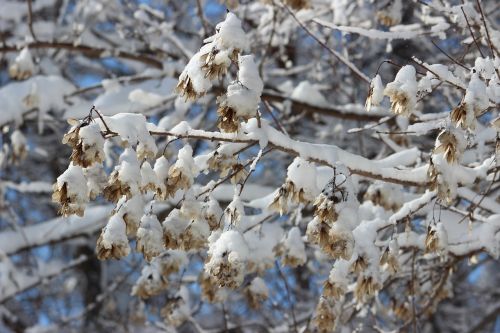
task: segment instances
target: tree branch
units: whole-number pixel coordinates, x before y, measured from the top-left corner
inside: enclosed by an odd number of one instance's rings
[[[163,65],[162,62],[147,55],[135,54],[120,50],[97,48],[86,45],[79,45],[71,43],[53,41],[55,42],[43,41],[36,41],[17,46],[6,46],[0,47],[0,53],[20,51],[22,48],[27,47],[31,49],[63,49],[75,52],[78,52],[90,58],[95,58],[114,57],[140,62],[146,65],[154,67],[159,69],[163,69]]]

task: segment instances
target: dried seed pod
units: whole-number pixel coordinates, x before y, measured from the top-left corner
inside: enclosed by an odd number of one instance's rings
[[[335,309],[332,301],[325,297],[320,297],[318,304],[316,308],[316,313],[314,317],[314,322],[319,332],[324,333],[333,332],[336,326],[337,316]]]
[[[368,298],[373,297],[381,287],[379,283],[371,276],[360,276],[358,279],[356,286],[355,292],[355,296],[358,301],[363,301]]]
[[[389,96],[391,103],[391,110],[395,115],[409,116],[414,110],[416,103],[417,86],[416,75],[416,71],[414,67],[410,65],[406,65],[399,70],[393,82],[388,83],[384,91],[385,95]]]
[[[450,129],[444,130],[438,135],[436,142],[436,146],[434,149],[434,154],[443,154],[446,161],[450,164],[457,163],[462,154],[465,149],[466,144],[464,135],[456,129]]]
[[[143,253],[144,257],[148,262],[152,260],[152,258],[158,256],[164,249],[163,245],[162,236],[163,236],[162,227],[155,214],[149,214],[143,216],[140,222],[140,225],[137,231],[137,240],[136,247],[137,251]]]
[[[252,309],[259,309],[262,302],[266,300],[268,297],[269,292],[267,287],[263,279],[259,277],[255,277],[252,281],[247,287],[245,287],[243,292],[248,303]]]
[[[107,224],[102,230],[97,242],[96,249],[98,259],[103,260],[111,258],[114,259],[120,259],[126,256],[130,253],[130,248],[126,233],[126,226],[122,216],[118,214],[114,214],[110,219]]]
[[[53,186],[53,190],[52,201],[60,204],[61,205],[59,213],[65,216],[75,214],[79,216],[83,216],[85,207],[89,200],[88,193],[87,181],[81,167],[71,164],[63,174],[58,177],[56,182]]]

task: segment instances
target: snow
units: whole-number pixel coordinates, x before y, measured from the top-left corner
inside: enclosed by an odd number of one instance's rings
[[[393,82],[388,83],[383,93],[391,98],[391,108],[394,113],[409,116],[414,110],[416,103],[417,88],[416,73],[415,68],[410,65],[406,65],[399,70]]]
[[[98,163],[94,163],[93,165],[84,169],[84,174],[87,180],[88,193],[89,199],[93,200],[100,194],[101,194],[107,183],[108,179],[106,174],[102,165]]]
[[[71,207],[75,206],[76,207],[84,206],[89,201],[88,196],[88,192],[87,181],[83,172],[83,170],[80,166],[76,166],[71,163],[63,174],[60,175],[57,179],[57,188],[60,188],[66,185],[67,191],[67,197],[70,198],[70,202],[68,203]]]
[[[122,113],[109,117],[104,117],[104,121],[110,130],[118,134],[122,140],[126,141],[129,145],[135,146],[141,142],[147,149],[156,151],[157,150],[154,138],[152,138],[147,127],[147,122],[145,116],[140,114],[126,113]],[[96,120],[101,126],[101,131],[105,132],[106,128],[100,119]]]
[[[383,99],[384,95],[384,86],[382,82],[381,78],[379,74],[378,74],[371,80],[370,85],[370,90],[369,95],[366,102],[365,107],[368,112],[372,110],[372,106],[379,106],[381,103]]]
[[[106,79],[101,82],[104,88],[104,92],[100,93],[92,103],[86,102],[79,103],[65,111],[64,118],[82,118],[88,114],[92,105],[95,105],[103,115],[110,116],[125,112],[130,113],[140,113],[148,108],[154,107],[169,101],[174,102],[176,95],[174,95],[174,90],[177,80],[171,77],[167,76],[162,79],[155,79],[159,74],[155,72],[150,74],[146,73],[140,75],[145,76],[151,75],[152,79],[135,82],[119,81],[115,79]],[[71,93],[75,89],[71,89],[67,94]]]
[[[251,230],[245,229],[244,238],[244,244],[247,249],[246,256],[246,260],[252,263],[253,271],[261,272],[273,266],[275,259],[274,249],[283,238],[283,228],[277,223],[265,223],[260,226],[252,228]],[[251,223],[242,223],[242,228]]]
[[[286,249],[288,256],[295,258],[297,258],[300,262],[305,263],[307,259],[305,249],[305,245],[302,239],[302,236],[299,228],[295,226],[290,229],[284,241],[284,245]]]
[[[457,189],[457,195],[471,202],[472,206],[473,205],[480,203],[480,207],[484,207],[485,209],[489,210],[495,214],[500,214],[500,204],[496,202],[491,198],[478,194],[474,192],[470,189],[466,187],[461,187]]]
[[[412,124],[407,127],[407,132],[409,132],[413,135],[420,136],[420,135],[424,135],[432,131],[446,127],[448,127],[450,123],[449,119],[444,118],[446,119],[440,119],[428,121],[418,122],[414,124]]]
[[[27,144],[28,142],[26,138],[22,133],[20,130],[16,129],[12,133],[10,138],[12,147],[13,150],[16,155],[21,155],[24,150],[27,149]]]
[[[26,47],[21,50],[21,51],[17,57],[15,58],[14,63],[10,65],[9,70],[9,74],[12,78],[17,79],[25,79],[31,76],[35,73],[35,65],[32,58],[31,54],[28,48]]]
[[[47,193],[52,192],[52,184],[46,182],[40,181],[36,181],[24,182],[16,183],[8,181],[3,181],[0,183],[0,187],[5,187],[24,193]]]
[[[312,105],[321,106],[327,106],[328,103],[323,95],[319,92],[317,88],[308,81],[302,81],[293,91],[291,95],[292,99]]]
[[[331,271],[329,275],[329,281],[342,289],[347,290],[349,282],[348,276],[350,268],[350,262],[342,259],[336,260]]]
[[[126,255],[130,252],[129,242],[126,233],[126,224],[121,215],[116,214],[111,217],[106,225],[103,229],[102,235],[102,245],[104,249],[110,249],[114,246],[124,247]]]
[[[307,196],[311,197],[311,199],[320,193],[320,190],[317,188],[316,183],[317,176],[316,175],[316,167],[311,163],[297,156],[289,166],[287,170],[287,178],[292,181],[297,189],[303,189]]]
[[[250,90],[236,82],[228,86],[226,95],[227,97],[227,105],[233,109],[237,111],[237,114],[243,117],[249,117],[255,115],[259,105],[260,101],[260,97],[254,91]]]
[[[249,46],[249,42],[246,34],[241,27],[241,21],[234,13],[228,12],[226,17],[224,21],[216,25],[217,34],[215,36],[215,41],[217,42],[221,49],[237,49],[241,51],[247,50]]]
[[[388,223],[394,224],[404,219],[405,217],[410,216],[416,212],[432,202],[432,200],[436,197],[436,193],[433,191],[426,190],[426,192],[421,196],[411,201],[404,203],[402,207],[395,213],[390,217]]]
[[[239,191],[239,186],[234,187],[234,195],[232,200],[229,204],[225,210],[226,222],[228,225],[237,224],[241,221],[242,216],[244,216],[244,209],[243,204],[239,195],[240,189]]]
[[[103,249],[122,248],[121,255],[130,253],[129,237],[136,238],[137,249],[150,263],[144,269],[138,282],[151,278],[162,285],[170,282],[160,270],[166,263],[181,267],[188,264],[187,251],[206,257],[205,272],[222,288],[242,287],[263,295],[269,292],[263,278],[257,277],[275,264],[277,252],[285,265],[287,256],[304,265],[308,259],[302,231],[307,221],[307,236],[323,222],[317,216],[310,221],[311,210],[318,210],[311,203],[321,192],[328,197],[336,216],[329,222],[326,237],[341,239],[345,244],[345,255],[337,259],[316,257],[333,265],[327,280],[340,289],[354,291],[352,265],[362,258],[368,265],[358,278],[372,277],[377,283],[390,277],[386,269],[379,270],[381,253],[388,249],[403,265],[409,253],[398,255],[410,247],[426,250],[426,236],[418,226],[429,226],[438,239],[438,252],[424,255],[422,260],[450,254],[467,255],[472,251],[483,250],[497,258],[500,253],[500,205],[491,197],[482,197],[487,181],[495,182],[493,144],[498,132],[480,123],[474,128],[477,117],[499,97],[499,79],[496,75],[497,59],[477,58],[470,74],[454,66],[420,63],[429,70],[418,82],[415,67],[404,65],[386,87],[378,74],[371,80],[366,109],[380,115],[387,115],[386,107],[381,105],[386,95],[391,99],[393,113],[411,118],[395,117],[397,127],[416,136],[440,129],[434,150],[419,148],[423,138],[417,138],[407,145],[392,142],[391,137],[383,137],[388,146],[373,150],[373,140],[366,142],[367,158],[334,145],[303,142],[277,130],[267,118],[255,119],[265,86],[253,56],[238,54],[249,47],[250,40],[241,27],[242,22],[230,12],[216,31],[189,61],[179,78],[193,86],[195,98],[205,94],[215,83],[226,85],[225,105],[237,112],[239,126],[236,133],[197,129],[203,123],[205,115],[192,115],[199,110],[171,94],[175,79],[146,78],[144,82],[134,83],[130,80],[112,79],[101,82],[104,90],[95,101],[104,118],[104,122],[94,114],[95,121],[77,129],[81,142],[106,155],[106,169],[98,163],[84,169],[73,164],[57,179],[56,188],[66,186],[73,205],[82,209],[106,188],[118,183],[123,189],[115,199],[113,214],[102,231],[99,243]],[[286,154],[280,163],[288,163],[285,184],[305,194],[307,199],[282,219],[268,209],[276,193],[272,186],[253,184],[218,184],[209,171],[208,161],[216,153],[229,156],[239,163],[248,163],[260,178],[260,160],[267,148]],[[342,115],[369,117],[360,102],[332,107],[321,91],[329,86],[311,83],[322,82],[323,68],[297,66],[289,59],[282,59],[287,68],[278,79],[284,95],[274,94],[272,84],[266,92],[268,99],[279,101],[285,113],[295,103]],[[59,219],[0,234],[0,253],[10,255],[30,247],[95,233],[112,207],[87,207],[84,218]],[[20,123],[24,112],[33,109],[62,111],[69,108],[59,95],[39,84],[44,76],[38,76],[0,89],[0,99],[7,101],[0,119]],[[449,102],[461,95],[468,108],[467,129],[452,127],[449,112],[425,113],[416,110],[417,100],[442,82]],[[422,25],[394,26],[385,31],[370,29],[371,19],[357,22],[363,27],[349,27],[320,22],[336,29],[377,39],[405,39],[430,33]],[[139,112],[171,101],[175,109],[155,125]],[[190,316],[188,289],[181,289],[171,320],[184,320]],[[46,183],[16,183],[5,181],[0,186],[21,191],[40,193],[48,191]],[[14,125],[5,132],[13,131],[10,142],[14,150],[21,151],[29,142]],[[35,71],[35,67],[28,50],[24,49],[15,60],[21,70]],[[143,7],[133,15],[154,32],[150,16],[163,15]],[[440,35],[448,25],[441,20],[425,17],[432,35]],[[160,195],[175,186],[171,181],[182,177],[182,191],[168,200]],[[164,77],[181,70],[182,62],[167,63],[168,72],[149,73]],[[87,103],[78,103],[64,114],[88,114]],[[282,183],[283,173],[263,169],[279,178],[256,180],[264,184]],[[344,124],[321,117],[321,126],[335,131]],[[431,166],[438,170],[437,189],[432,191],[428,172]],[[386,14],[396,21],[401,18],[400,0]],[[158,158],[157,139],[162,145],[176,138],[183,139],[169,145]],[[307,268],[325,276],[324,266],[312,262]],[[418,219],[418,225],[403,232],[403,223]],[[211,94],[197,103],[203,108],[214,101]],[[209,74],[210,65],[221,71],[219,81]],[[366,128],[378,126],[388,130],[387,117],[379,124],[368,124]],[[453,148],[448,147],[444,133],[456,138]],[[9,92],[8,87],[15,84],[24,89],[24,95],[17,90]],[[333,133],[349,147],[349,136],[343,138],[343,133]],[[310,20],[315,13],[305,9],[300,15]],[[454,152],[458,157],[452,164],[444,155]],[[349,0],[331,6],[348,9]],[[207,144],[192,146],[185,143],[199,140]],[[271,7],[255,3],[253,10]],[[105,171],[114,170],[109,183]],[[54,85],[56,89],[66,81],[60,79]],[[156,214],[167,216],[161,224]],[[96,15],[95,8],[88,8],[90,15]],[[276,30],[277,38],[288,38]],[[358,202],[366,188],[363,204]],[[475,184],[477,193],[466,186]],[[267,25],[273,18],[266,13]],[[448,89],[456,90],[460,94],[448,93]],[[207,173],[197,179],[200,170]],[[345,17],[346,24],[356,23]],[[304,80],[298,84],[290,78]],[[342,19],[334,12],[336,22]],[[248,146],[254,146],[237,157]],[[124,149],[116,163],[116,155]],[[192,53],[186,48],[183,55]],[[408,274],[405,266],[402,275]]]
[[[210,274],[215,273],[219,270],[219,265],[220,265],[227,261],[231,268],[231,274],[229,277],[232,281],[221,281],[224,282],[233,282],[237,285],[239,285],[243,282],[244,272],[244,266],[247,260],[250,259],[250,252],[247,243],[240,232],[236,230],[227,230],[229,231],[222,232],[218,238],[212,242],[209,237],[210,244],[208,251],[209,260],[205,265],[205,271]]]
[[[73,84],[67,80],[57,76],[35,76],[20,82],[13,82],[0,88],[0,100],[2,100],[2,110],[0,113],[0,124],[4,124],[12,121],[20,125],[23,120],[23,114],[31,109],[36,107],[42,115],[46,113],[50,110],[55,112],[59,112],[65,110],[67,106],[63,96],[70,93],[74,90]],[[27,103],[27,97],[30,97],[31,103]]]
[[[76,266],[87,260],[87,256],[81,256],[72,260],[68,263],[64,263],[59,261],[53,261],[46,263],[41,262],[37,263],[37,271],[36,275],[31,272],[15,268],[8,258],[0,258],[0,279],[0,302],[3,302],[8,299],[23,291],[25,291],[55,276],[59,275],[66,270]],[[2,261],[8,261],[7,265]],[[15,280],[10,280],[12,276]]]
[[[496,214],[489,216],[483,223],[475,224],[471,231],[467,222],[456,223],[463,220],[463,216],[448,210],[441,211],[441,225],[436,227],[439,235],[442,239],[440,246],[452,254],[459,256],[479,250],[484,249],[496,259],[500,254],[500,242],[496,235],[500,229],[500,215]],[[403,233],[398,235],[397,240],[400,248],[415,247],[424,250],[425,234],[417,234],[413,231]],[[433,221],[432,212],[429,212],[428,221]]]
[[[141,89],[135,89],[129,93],[128,99],[133,102],[141,103],[142,104],[149,107],[153,107],[159,105],[163,102],[164,98],[164,97],[155,93],[147,92]]]
[[[162,223],[163,229],[173,233],[173,235],[180,236],[184,231],[188,225],[189,222],[181,213],[179,209],[173,209],[165,219]]]
[[[484,58],[480,57],[476,57],[474,64],[474,67],[479,74],[485,79],[492,79],[495,75],[495,60],[491,59],[488,57]]]
[[[264,85],[259,75],[259,71],[254,59],[254,55],[248,55],[242,56],[240,55],[238,59],[238,78],[239,82],[249,89],[255,92],[259,97],[262,93]]]
[[[371,160],[355,154],[346,151],[334,145],[316,144],[294,140],[272,127],[264,120],[261,121],[261,128],[258,127],[256,119],[250,119],[244,126],[245,133],[228,133],[212,132],[201,130],[191,129],[187,123],[180,124],[168,132],[173,135],[180,136],[189,136],[204,137],[211,140],[231,141],[240,142],[259,142],[263,138],[279,149],[285,150],[306,160],[333,167],[338,162],[345,164],[353,173],[375,178],[383,178],[387,181],[397,183],[418,183],[425,184],[427,181],[427,166],[425,165],[409,169],[399,169],[392,167],[386,167],[378,165],[378,160]]]
[[[464,102],[468,105],[472,106],[473,110],[474,110],[475,114],[478,114],[484,110],[489,106],[489,102],[488,95],[484,93],[488,90],[487,89],[486,84],[480,79],[478,73],[473,73],[469,82],[464,99]]]
[[[163,233],[162,226],[155,214],[147,214],[142,217],[140,221],[139,229],[137,231],[137,249],[142,252],[147,260],[151,260],[151,257],[155,257],[159,255],[164,249],[163,240]]]
[[[178,90],[182,96],[186,95],[186,99],[203,96],[212,86],[211,75],[216,77],[225,72],[231,63],[231,57],[235,52],[241,52],[248,48],[249,43],[246,34],[241,27],[241,22],[233,13],[228,12],[224,21],[218,24],[216,28],[216,34],[204,40],[206,44],[195,54],[191,58],[179,77]],[[246,72],[251,86],[256,83],[253,73]],[[252,56],[247,56],[250,58],[244,58],[243,63],[239,63],[240,66],[247,66],[246,60],[253,60]],[[256,87],[247,87],[253,89]]]
[[[193,158],[193,150],[190,145],[186,144],[184,147],[179,150],[176,163],[175,162],[175,167],[183,171],[186,176],[192,180],[196,177],[199,171],[197,167]]]
[[[382,39],[393,40],[402,39],[404,40],[409,39],[413,39],[420,36],[429,34],[429,31],[422,30],[420,26],[415,27],[414,25],[399,25],[391,27],[389,31],[383,31],[375,29],[366,29],[359,27],[345,26],[337,25],[321,19],[314,19],[313,21],[325,27],[344,32],[358,34],[373,39]],[[436,25],[431,28],[432,34],[436,36],[439,35],[449,27],[448,25]]]
[[[85,215],[82,217],[75,216],[67,217],[60,217],[30,226],[20,227],[18,231],[4,231],[0,233],[0,250],[7,255],[14,254],[26,248],[40,246],[64,239],[90,235],[100,229],[106,223],[106,218],[113,209],[109,204],[104,206],[88,207],[85,211]]]
[[[115,171],[118,175],[118,179],[123,183],[129,185],[131,194],[138,194],[140,185],[141,177],[140,168],[135,151],[131,148],[126,148],[120,156],[120,164],[115,167]]]
[[[169,165],[168,159],[164,156],[159,157],[161,158],[156,159],[154,166],[154,171],[157,175],[158,179],[161,183],[165,183],[168,177]]]
[[[263,83],[258,73],[257,65],[255,63],[252,55],[248,55],[244,56],[240,55],[238,59],[238,80],[231,83],[227,88],[227,92],[224,100],[221,104],[226,105],[236,111],[237,115],[246,119],[254,115],[258,108],[263,88]]]
[[[179,77],[179,81],[183,81],[189,78],[192,85],[197,94],[201,95],[207,92],[212,86],[211,80],[207,78],[201,67],[204,63],[201,59],[202,55],[204,55],[199,52],[192,57]]]
[[[149,163],[147,161],[142,164],[140,174],[141,172],[141,188],[147,188],[149,184],[155,187],[153,188],[157,188],[161,186],[161,184],[157,175]]]

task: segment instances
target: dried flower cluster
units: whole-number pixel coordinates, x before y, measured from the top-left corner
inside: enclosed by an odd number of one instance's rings
[[[169,285],[168,276],[172,274],[180,271],[181,267],[185,266],[188,262],[187,255],[182,251],[172,250],[168,250],[163,252],[152,260],[150,264],[146,265],[142,270],[141,275],[136,282],[132,289],[131,294],[140,298],[145,299],[159,294],[167,289]]]
[[[8,71],[10,77],[15,80],[24,80],[30,77],[34,74],[35,70],[35,65],[29,49],[26,47],[21,50],[21,51],[9,68]]]
[[[434,150],[434,154],[443,154],[446,161],[450,164],[457,163],[459,160],[465,149],[465,139],[463,134],[456,129],[451,129],[447,130],[443,130],[438,136],[436,142],[436,147]]]
[[[240,20],[233,13],[228,13],[225,21],[216,26],[216,34],[205,40],[206,44],[193,56],[179,78],[179,82],[177,86],[177,90],[181,96],[185,96],[186,99],[194,99],[204,95],[211,86],[211,81],[225,75],[232,62],[236,62],[241,51],[248,49],[248,41],[246,35],[242,29]]]
[[[316,308],[316,314],[314,318],[314,322],[317,327],[319,332],[324,333],[331,332],[335,330],[337,319],[337,315],[336,315],[334,306],[330,303],[332,303],[328,298],[320,297],[319,301]]]
[[[307,235],[310,242],[314,244],[318,244],[323,252],[335,259],[350,259],[353,252],[354,241],[351,230],[342,221],[338,223],[339,218],[339,214],[345,214],[340,211],[346,209],[350,205],[348,198],[349,193],[345,186],[346,180],[345,175],[340,174],[330,181],[316,199],[314,205],[314,219],[307,225]]]
[[[288,212],[290,203],[299,204],[308,204],[312,202],[317,191],[317,187],[311,184],[310,179],[316,179],[316,170],[314,164],[311,163],[299,157],[298,156],[288,168],[287,177],[284,184],[276,191],[273,200],[269,206],[270,209],[280,213],[282,215]]]
[[[269,295],[268,289],[263,279],[259,277],[257,277],[252,280],[248,286],[244,288],[244,294],[249,305],[253,309],[260,309],[261,303],[267,299]]]
[[[76,165],[71,164],[68,168],[57,180],[53,187],[54,193],[53,191],[52,200],[60,204],[60,214],[67,216],[74,214],[79,216],[83,216],[85,207],[89,200],[88,196],[85,176],[81,167]]]

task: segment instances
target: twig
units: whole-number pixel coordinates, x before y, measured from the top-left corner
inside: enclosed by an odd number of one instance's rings
[[[32,0],[28,0],[27,2],[28,10],[28,25],[30,33],[34,41],[38,41],[37,40],[33,27],[33,17],[32,4]]]
[[[249,172],[241,185],[239,193],[240,197],[245,185],[252,174],[255,170],[255,167],[258,162],[263,155],[262,148],[259,152],[259,153],[254,159],[252,162],[251,170]],[[271,147],[271,149],[266,152],[268,152],[273,149]]]
[[[290,309],[292,317],[294,328],[295,333],[298,333],[298,330],[297,323],[295,315],[294,306],[291,299],[290,293],[290,289],[287,281],[286,278],[281,270],[277,261],[276,260],[275,265],[281,279],[283,280],[285,288],[288,301],[290,304],[291,309]]]
[[[263,70],[264,64],[269,53],[272,45],[272,41],[275,34],[275,27],[277,19],[277,12],[273,6],[273,15],[271,32],[267,46],[262,57],[260,61],[259,68],[259,74],[262,79],[263,75]]]
[[[265,107],[265,109],[270,115],[277,127],[280,131],[288,136],[288,134],[286,130],[279,121],[274,115],[270,104],[267,100],[264,100],[263,103]]]
[[[431,43],[442,53],[448,58],[456,64],[467,70],[471,70],[463,64],[458,61],[452,57],[442,49],[433,41],[431,39]]]
[[[413,62],[414,62],[431,73],[438,79],[441,81],[448,83],[463,91],[467,90],[466,89],[466,88],[459,85],[448,80],[443,78],[434,71],[431,69],[424,63],[420,60],[414,56],[411,57],[411,58]]]
[[[87,305],[80,313],[73,316],[64,318],[60,321],[59,325],[64,326],[69,324],[80,318],[84,317],[88,313],[93,310],[108,297],[117,289],[126,282],[131,275],[136,273],[136,271],[140,264],[140,261],[131,267],[130,271],[126,274],[115,279],[113,283],[110,284],[104,292],[96,296],[95,301]]]
[[[279,102],[290,101],[292,104],[292,110],[304,111],[309,114],[316,113],[341,119],[351,120],[372,121],[377,121],[386,116],[386,114],[368,113],[364,112],[360,113],[344,110],[338,107],[324,106],[320,106],[294,99],[284,95],[266,90],[262,95],[262,100],[270,102]]]
[[[106,133],[103,134],[106,136],[110,136],[108,135],[114,136],[119,135],[115,132],[111,131],[104,119],[102,115],[97,109],[94,105],[93,105],[90,112],[92,115],[92,112],[98,113],[97,114],[104,126],[106,130]]]
[[[358,78],[367,83],[370,84],[370,79],[355,66],[355,65],[345,58],[339,53],[328,46],[317,37],[297,18],[295,14],[287,4],[281,3],[282,6],[286,9],[301,28],[319,44],[330,53],[349,68]]]
[[[203,7],[201,1],[202,0],[198,0],[196,1],[197,9],[197,14],[202,24],[204,37],[207,37],[210,32],[210,28],[209,24],[204,15]]]
[[[227,312],[225,308],[224,303],[222,303],[223,320],[224,328],[224,332],[226,333],[230,332],[229,331],[227,316]]]
[[[411,292],[412,312],[412,316],[413,332],[416,333],[417,331],[417,324],[415,298],[415,282],[416,284],[415,278],[416,280],[415,273],[415,266],[416,254],[416,250],[414,250],[413,253],[412,258],[411,275],[412,279],[411,283],[411,287],[410,294]]]
[[[53,271],[48,272],[43,275],[40,275],[38,279],[29,282],[25,285],[10,293],[4,293],[0,299],[0,304],[1,304],[15,296],[20,293],[24,292],[33,288],[43,283],[45,283],[49,280],[59,275],[64,272],[77,266],[90,259],[89,257],[84,255],[72,260],[65,266]]]
[[[469,30],[475,44],[482,57],[484,58],[484,54],[483,54],[479,44],[474,34],[471,26],[468,19],[466,14],[463,8],[463,6],[460,6],[462,12],[464,16]]]
[[[485,17],[481,4],[479,0],[476,0],[477,5],[479,9],[481,15],[481,19],[483,23],[485,30],[487,38],[488,43],[491,51],[491,54],[494,58],[495,52],[495,50],[493,45],[491,39],[488,27],[487,26]]]

